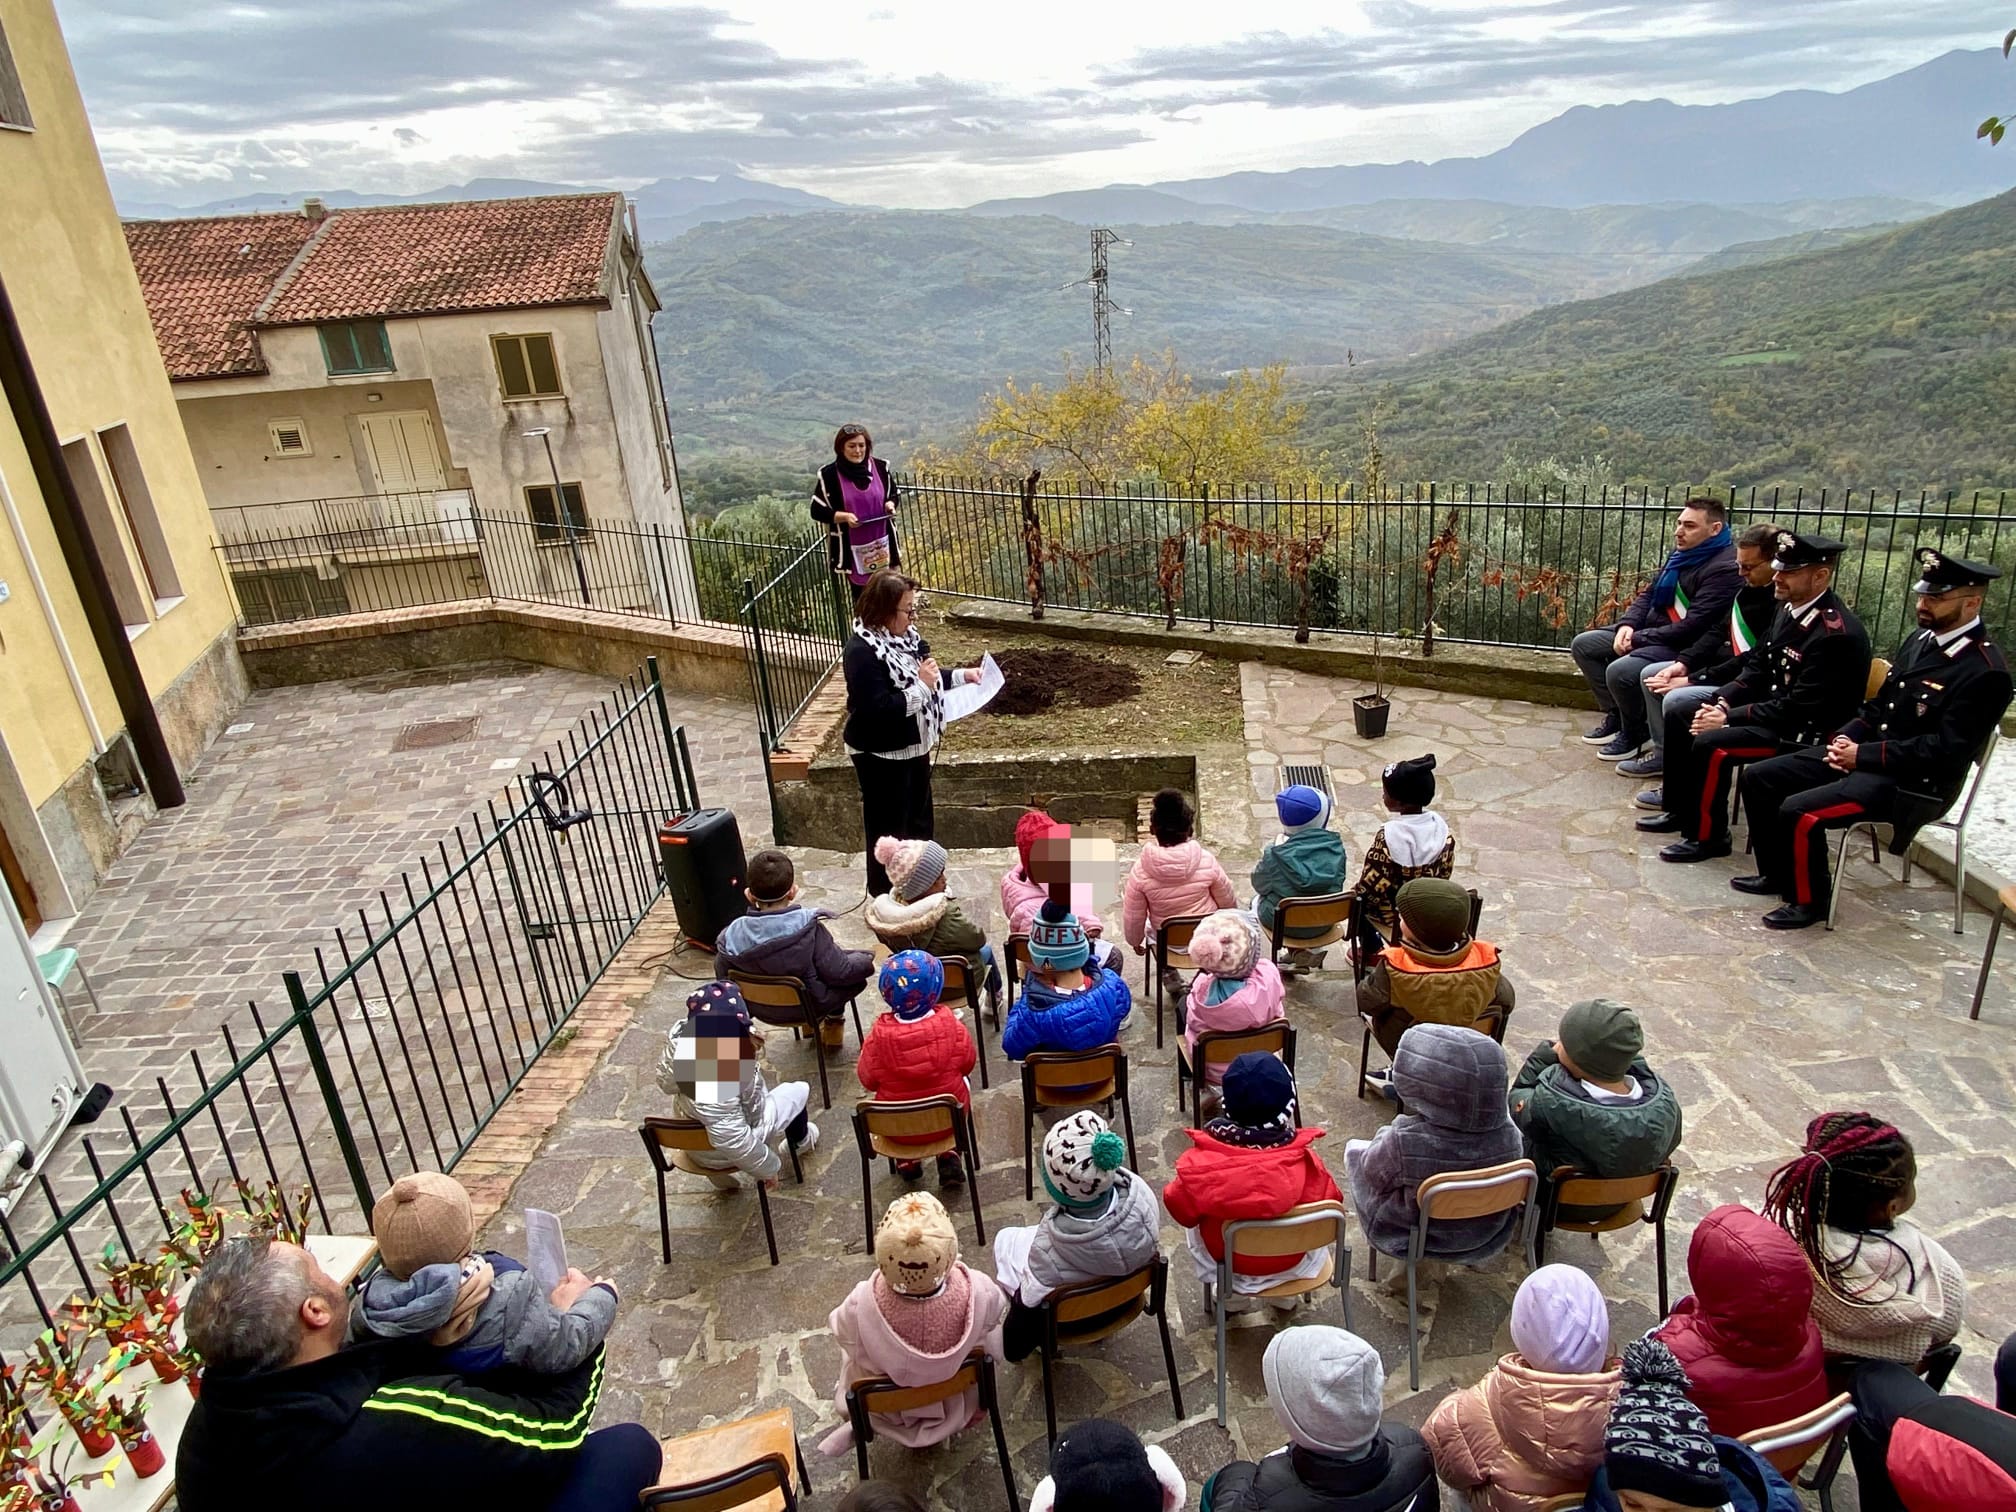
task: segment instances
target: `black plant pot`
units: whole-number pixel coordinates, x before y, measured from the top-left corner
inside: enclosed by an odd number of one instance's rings
[[[1352,702],[1352,710],[1357,734],[1364,739],[1377,739],[1385,736],[1391,706],[1390,701],[1382,695],[1373,694],[1357,696]]]

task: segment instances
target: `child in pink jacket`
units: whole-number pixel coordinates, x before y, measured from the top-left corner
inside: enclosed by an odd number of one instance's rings
[[[1602,1292],[1585,1271],[1552,1263],[1531,1273],[1520,1286],[1511,1311],[1511,1334],[1517,1352],[1504,1356],[1481,1383],[1443,1398],[1422,1428],[1440,1479],[1464,1494],[1474,1512],[1535,1512],[1554,1496],[1584,1493],[1604,1459],[1606,1426],[1622,1382],[1619,1361],[1609,1354],[1610,1324]]]
[[[1284,1017],[1284,986],[1278,970],[1263,952],[1257,922],[1251,914],[1227,908],[1213,913],[1197,926],[1188,952],[1197,969],[1186,1004],[1178,1010],[1185,1049],[1194,1060],[1197,1035],[1208,1031],[1257,1029]],[[1223,1079],[1223,1064],[1211,1067],[1206,1085],[1216,1088]]]
[[[960,1260],[957,1234],[945,1209],[935,1197],[918,1191],[895,1200],[877,1230],[874,1251],[876,1273],[858,1284],[828,1318],[842,1355],[834,1400],[844,1417],[848,1390],[856,1380],[882,1375],[907,1388],[934,1385],[954,1375],[972,1349],[981,1348],[998,1362],[1003,1356],[1002,1328],[1009,1302],[998,1284],[986,1274],[973,1272]],[[874,1434],[913,1449],[938,1445],[975,1421],[980,1411],[977,1390],[921,1408],[874,1415]],[[845,1422],[819,1444],[826,1455],[842,1455],[854,1447],[852,1424]]]
[[[1043,902],[1050,896],[1046,886],[1033,880],[1028,870],[1035,841],[1049,833],[1069,830],[1038,808],[1026,811],[1017,822],[1014,836],[1020,862],[1003,875],[1000,886],[1000,901],[1011,934],[1029,934]],[[1120,946],[1102,941],[1103,919],[1089,908],[1073,911],[1093,946],[1093,958],[1107,969],[1119,972],[1121,965]]]
[[[1148,955],[1154,946],[1156,932],[1168,919],[1200,915],[1237,906],[1230,880],[1216,857],[1193,838],[1195,811],[1184,792],[1166,787],[1154,796],[1150,814],[1151,841],[1145,844],[1123,888],[1123,938],[1137,955]]]

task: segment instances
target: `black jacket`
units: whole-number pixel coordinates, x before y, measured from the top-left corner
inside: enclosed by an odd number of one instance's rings
[[[835,521],[834,515],[841,507],[842,494],[837,460],[820,469],[815,480],[810,511],[813,518],[826,532],[829,567],[836,571],[853,558],[849,555],[848,526]],[[899,491],[888,466],[881,458],[870,456],[868,465],[880,476],[885,492],[886,505],[889,511],[888,528],[891,568],[899,566],[901,562],[896,519]]]
[[[1631,654],[1643,657],[1676,654],[1679,648],[1694,640],[1703,627],[1723,624],[1729,606],[1742,583],[1733,544],[1705,560],[1679,572],[1677,607],[1679,598],[1687,601],[1683,616],[1675,620],[1653,606],[1651,585],[1642,590],[1620,618],[1619,624],[1632,626],[1634,634]]]
[[[1923,823],[1942,814],[1965,783],[1970,766],[2012,702],[2012,675],[2002,652],[1988,639],[1985,626],[1978,625],[1943,649],[1931,631],[1917,631],[1902,645],[1880,689],[1840,731],[1857,742],[1856,771],[1892,778],[1905,792],[1929,795],[1931,802],[1899,806],[1894,817],[1893,854],[1901,854]]]
[[[535,1512],[558,1494],[588,1430],[603,1376],[603,1352],[563,1376],[506,1370],[469,1378],[441,1372],[441,1351],[420,1342],[389,1341],[357,1345],[310,1364],[248,1377],[206,1376],[176,1452],[177,1499],[182,1512],[263,1512],[280,1505],[297,1512],[443,1512],[443,1508],[478,1507]]]
[[[1716,693],[1727,706],[1729,726],[1758,726],[1772,731],[1786,746],[1801,747],[1819,744],[1842,726],[1865,697],[1871,654],[1867,633],[1831,588],[1795,617],[1787,608],[1779,613],[1769,641],[1745,655],[1735,676]]]
[[[1676,659],[1686,668],[1692,682],[1718,687],[1735,678],[1744,652],[1768,639],[1780,608],[1771,581],[1761,586],[1743,585],[1728,610],[1717,622],[1703,626],[1701,633],[1686,645],[1675,649]],[[1742,621],[1740,633],[1735,621]]]
[[[1290,1446],[1257,1462],[1234,1461],[1216,1473],[1205,1488],[1201,1512],[1440,1512],[1440,1487],[1426,1443],[1415,1429],[1385,1423],[1367,1455],[1349,1460]]]
[[[916,713],[909,711],[888,672],[869,644],[857,634],[850,634],[843,648],[842,666],[847,693],[847,717],[843,730],[843,742],[857,752],[890,752],[917,744],[923,735]],[[951,671],[941,668],[941,685],[950,689]],[[920,640],[920,661],[930,656],[929,644]]]

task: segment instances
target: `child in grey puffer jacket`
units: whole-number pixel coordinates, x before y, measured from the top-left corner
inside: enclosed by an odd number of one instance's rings
[[[359,1293],[351,1318],[351,1337],[424,1338],[446,1350],[445,1368],[467,1375],[509,1366],[542,1374],[563,1374],[577,1368],[601,1347],[615,1316],[617,1296],[613,1283],[570,1272],[550,1298],[535,1276],[519,1262],[501,1254],[473,1252],[473,1218],[468,1193],[452,1176],[424,1171],[401,1178],[375,1205],[372,1217],[382,1267]]]

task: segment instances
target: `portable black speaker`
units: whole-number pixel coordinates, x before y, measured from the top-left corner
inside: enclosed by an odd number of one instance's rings
[[[704,807],[662,824],[659,834],[662,868],[679,927],[692,943],[711,951],[722,928],[748,911],[745,895],[746,863],[736,815],[730,810]]]

